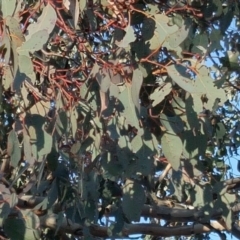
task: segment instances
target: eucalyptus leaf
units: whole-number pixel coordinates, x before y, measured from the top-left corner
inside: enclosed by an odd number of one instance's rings
[[[182,152],[182,142],[180,138],[176,135],[173,133],[169,132],[165,132],[161,138],[161,144],[163,152],[168,161],[172,165],[173,169],[177,171],[180,165],[180,159]]]
[[[22,44],[22,46],[17,49],[17,51],[20,55],[24,55],[28,56],[29,52],[33,53],[36,51],[40,50],[47,41],[49,37],[48,31],[45,29],[41,30],[40,30],[31,35],[31,36],[27,41]]]
[[[16,5],[17,1],[15,0],[2,0],[1,2],[1,6],[2,18],[4,18],[4,19],[8,16],[12,16],[15,10]]]
[[[201,207],[199,206],[204,206],[211,203],[213,199],[212,190],[212,188],[210,184],[207,184],[203,186],[195,185],[194,191],[195,189],[195,197],[194,206]]]
[[[191,235],[191,238],[211,237],[216,229],[221,239],[228,239],[230,233],[239,238],[237,231],[238,195],[239,179],[234,176],[234,165],[239,171],[238,150],[240,145],[239,94],[240,87],[239,74],[240,31],[239,12],[239,1],[211,0],[168,1],[78,0],[48,1],[0,0],[1,20],[0,62],[2,78],[0,89],[0,190],[2,202],[0,206],[0,237],[16,240],[82,238],[86,239],[105,238],[113,239],[134,237],[141,239],[178,237]]]
[[[231,230],[232,228],[233,214],[231,210],[231,208],[235,202],[236,200],[236,198],[234,194],[233,194],[226,193],[222,195],[220,199],[219,197],[214,205],[216,209],[217,208],[221,208],[223,213],[223,219],[224,219],[228,230]]]
[[[43,9],[43,10],[39,18],[38,18],[36,23],[33,23],[29,25],[27,29],[28,33],[28,34],[26,37],[26,41],[30,40],[32,38],[36,38],[34,37],[38,32],[42,32],[40,33],[48,35],[53,31],[53,29],[57,20],[57,15],[55,10],[52,6],[52,5],[48,3]],[[46,30],[43,32],[41,31]]]
[[[122,40],[120,41],[116,41],[116,44],[118,47],[127,48],[131,42],[134,42],[136,38],[134,32],[134,30],[132,26],[128,25],[124,30],[126,32]]]
[[[128,85],[126,85],[126,89],[119,95],[119,100],[121,104],[120,106],[122,110],[121,109],[121,113],[126,119],[127,123],[132,125],[133,126],[137,128],[139,127],[139,123],[136,111],[135,106],[132,99],[132,87]]]
[[[6,24],[10,33],[10,35],[12,39],[18,48],[19,47],[20,47],[25,40],[25,38],[20,27],[20,25],[18,21],[14,18],[9,16],[7,16],[5,22],[6,20]],[[8,1],[9,3],[12,1]]]
[[[81,12],[83,12],[87,4],[87,1],[85,0],[81,0],[79,3],[79,7]]]
[[[74,25],[75,29],[76,28],[78,21],[80,6],[83,7],[81,6],[83,5],[79,5],[79,1],[78,0],[64,0],[63,2],[65,7],[67,8],[72,16]],[[85,6],[86,5],[86,1],[82,0],[84,1],[80,1],[80,2],[84,2],[82,4],[85,2]]]
[[[11,209],[9,205],[9,203],[5,202],[1,204],[0,207],[1,212],[0,213],[0,223],[3,224],[4,220],[7,218],[11,211]]]
[[[166,15],[162,14],[157,14],[154,16],[156,23],[156,31],[159,38],[159,43],[162,44],[163,44],[166,39],[169,35],[174,33],[178,31],[178,27],[176,25],[172,26],[170,26],[168,25],[169,21],[169,19]]]
[[[229,6],[228,6],[224,9],[223,10],[223,15],[221,19],[220,20],[220,29],[222,34],[225,35],[226,31],[230,25],[232,21],[232,19],[233,9]],[[216,0],[218,1],[220,0]]]
[[[191,24],[192,24],[190,20],[189,19],[178,29],[179,30],[173,33],[174,34],[169,35],[166,41],[168,41],[171,48],[175,48],[179,46],[188,36],[190,31],[191,31]]]
[[[25,239],[25,224],[23,219],[13,218],[9,218],[5,220],[3,228],[7,235],[12,239],[26,240]],[[30,240],[29,238],[28,240]]]
[[[89,22],[91,31],[96,31],[97,27],[97,20],[94,13],[92,9],[88,8],[85,12],[86,12],[86,15]]]
[[[34,84],[36,79],[36,75],[35,74],[34,69],[30,56],[24,55],[19,55],[19,71],[24,74],[29,78],[30,78],[31,82]]]
[[[209,35],[211,43],[211,44],[208,50],[210,52],[215,49],[220,50],[222,49],[222,47],[219,41],[220,38],[221,40],[222,36],[221,31],[218,29],[213,29],[211,32],[210,37]]]
[[[140,220],[140,216],[141,210],[145,201],[145,194],[143,189],[141,185],[137,183],[130,180],[127,180],[123,188],[123,200],[122,205],[123,211],[129,221],[138,221]]]
[[[6,90],[10,88],[12,86],[14,78],[13,79],[13,74],[9,66],[7,67],[5,67],[5,69],[3,77],[3,86],[5,90],[6,88]]]
[[[140,114],[140,99],[139,95],[141,87],[142,87],[143,77],[142,73],[140,69],[135,69],[133,72],[132,81],[131,92],[132,100],[139,114]]]
[[[239,52],[237,52],[227,51],[225,57],[220,58],[220,62],[222,63],[224,67],[227,67],[232,70],[236,70],[239,66]]]
[[[179,116],[177,116],[169,117],[162,113],[160,115],[160,121],[163,126],[168,132],[172,132],[176,134],[178,134],[182,132],[184,128],[184,124]]]
[[[181,65],[172,65],[167,67],[167,70],[170,77],[181,87],[188,92],[194,95],[192,96],[195,97],[201,97],[204,95],[206,95],[207,100],[204,105],[209,109],[212,109],[215,103],[216,98],[217,99],[221,99],[222,103],[226,101],[226,95],[223,89],[216,91],[213,80],[210,78],[209,73],[207,67],[203,66],[199,66],[196,79],[191,79],[190,74],[187,73],[187,69],[185,66]]]
[[[154,20],[151,18],[145,18],[143,22],[142,30],[143,38],[143,39],[147,41],[148,40],[149,40],[154,36],[154,32],[156,24]]]
[[[110,86],[111,82],[109,74],[106,70],[103,69],[101,72],[96,73],[96,78],[99,84],[100,88],[101,91],[105,93],[106,92],[107,92]]]
[[[13,130],[12,129],[8,136],[7,148],[7,152],[11,159],[11,164],[13,167],[17,167],[19,162],[21,158],[21,150],[19,146],[19,143],[17,135],[15,131]]]
[[[165,96],[169,94],[171,92],[172,88],[172,84],[171,83],[167,83],[155,89],[153,93],[148,97],[152,100],[153,100],[152,106],[154,107],[155,106],[164,100]]]

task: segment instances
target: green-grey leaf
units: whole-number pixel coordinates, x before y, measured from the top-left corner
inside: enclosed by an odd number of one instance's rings
[[[217,209],[222,209],[223,214],[222,212],[223,219],[224,219],[227,226],[228,230],[232,230],[233,214],[231,209],[236,200],[236,198],[235,194],[232,194],[226,193],[222,195],[221,194],[221,198],[218,198],[216,202],[214,203],[214,207]]]
[[[55,26],[55,24],[57,20],[57,15],[55,9],[48,3],[43,9],[43,10],[39,18],[38,18],[36,23],[33,23],[29,25],[27,29],[28,33],[28,34],[26,37],[27,42],[29,40],[33,37],[33,35],[40,31],[45,30],[46,30],[48,35],[51,34],[52,31]]]
[[[17,167],[19,162],[21,158],[21,150],[19,146],[19,143],[16,132],[13,130],[12,129],[8,136],[8,144],[7,149],[8,155],[10,155],[11,160],[11,164],[13,167]]]
[[[226,31],[230,25],[233,19],[233,9],[230,5],[228,6],[227,7],[223,9],[223,16],[221,16],[220,21],[220,29],[222,34],[225,35],[226,33]]]
[[[95,15],[92,9],[89,8],[85,11],[90,25],[90,30],[93,32],[97,30],[97,20]]]
[[[155,21],[151,18],[144,18],[142,29],[142,35],[143,39],[147,41],[148,40],[149,40],[154,36],[154,32],[156,25]]]
[[[3,227],[4,231],[7,235],[11,239],[25,240],[24,236],[25,234],[25,227],[26,229],[23,219],[13,218],[9,218],[5,220],[4,225]]]
[[[203,156],[205,153],[207,145],[207,136],[202,134],[198,133],[194,135],[194,132],[191,130],[187,130],[189,131],[185,131],[182,133],[183,143],[183,153],[184,157],[189,158],[199,157],[201,155]],[[201,144],[198,143],[202,142],[201,143]]]
[[[12,71],[9,66],[6,66],[4,70],[3,79],[3,86],[6,91],[11,85],[12,85],[13,81],[14,80]]]
[[[4,220],[7,218],[11,211],[11,209],[8,202],[3,202],[2,204],[1,202],[0,209],[0,224],[3,224]]]
[[[209,204],[211,203],[213,199],[212,192],[212,186],[209,184],[207,184],[203,186],[205,187],[199,185],[195,185],[191,192],[191,202],[193,202],[193,206],[198,207],[202,207],[207,204]]]
[[[195,94],[199,97],[201,98],[202,95],[206,95],[206,96],[208,100],[205,104],[206,109],[211,109],[214,105],[217,98],[221,99],[221,103],[226,101],[226,95],[224,90],[222,89],[217,89],[214,85],[213,79],[210,78],[207,67],[205,66],[201,66],[196,70],[198,71],[197,76],[195,80],[191,79],[187,72],[187,68],[185,66],[181,65],[173,65],[166,67],[169,75],[178,85],[186,91],[192,94]],[[193,99],[195,97],[197,97],[193,95]],[[193,60],[193,64],[195,64],[194,62]]]
[[[197,46],[201,46],[202,49],[207,49],[208,43],[208,38],[206,34],[201,33],[199,34],[198,35],[194,37],[193,41],[192,41],[194,45],[193,48],[193,52],[202,53],[203,51],[204,50],[199,50],[199,47]]]
[[[44,145],[42,149],[41,148],[39,152],[38,150],[38,156],[41,156],[46,155],[51,152],[52,144],[52,140],[53,140],[51,135],[49,134],[44,130],[43,129],[44,133]]]
[[[170,34],[172,34],[177,31],[178,31],[178,27],[176,25],[172,26],[170,26],[168,25],[169,21],[169,19],[166,15],[162,14],[157,14],[154,16],[156,23],[156,31],[159,38],[159,44],[162,44]]]
[[[17,49],[18,53],[21,55],[27,55],[28,57],[29,52],[33,53],[34,52],[40,50],[47,41],[49,37],[48,31],[44,29],[45,30],[41,30],[33,34],[30,39],[23,43],[22,46]]]
[[[141,210],[145,202],[145,194],[144,190],[141,185],[137,183],[130,180],[127,180],[125,183],[123,190],[123,200],[122,205],[123,211],[125,215],[129,221],[136,221],[136,222],[140,220],[141,212]]]
[[[31,60],[30,56],[24,55],[19,55],[19,71],[24,74],[29,78],[31,79],[32,84],[34,84],[36,79],[36,76],[34,70],[33,64]]]
[[[132,81],[131,92],[132,100],[135,106],[138,111],[139,114],[140,112],[140,108],[139,95],[143,80],[143,75],[140,69],[135,69],[133,72]]]
[[[184,22],[186,23],[182,25],[177,31],[167,37],[166,41],[169,41],[169,44],[171,48],[175,48],[179,46],[188,36],[191,29],[191,21],[189,20]]]
[[[110,86],[111,82],[111,81],[108,71],[107,71],[103,69],[101,72],[96,73],[96,78],[99,84],[100,88],[101,91],[105,93],[107,92]]]
[[[20,25],[18,21],[13,17],[7,16],[5,22],[6,20],[6,24],[10,33],[12,41],[16,44],[17,47],[21,46],[21,45],[25,40],[25,38],[20,27]]]
[[[123,108],[121,114],[126,118],[126,122],[131,125],[137,128],[139,127],[139,123],[138,118],[136,112],[135,106],[132,100],[131,92],[131,86],[127,85],[127,86],[123,92],[119,95],[119,99],[121,103]]]
[[[134,30],[132,26],[129,25],[124,29],[126,33],[122,40],[121,41],[117,41],[116,39],[116,45],[119,47],[126,48],[128,47],[130,43],[135,41],[136,37],[134,33]]]
[[[218,139],[222,139],[225,135],[226,133],[226,129],[223,123],[221,122],[220,122],[216,124],[215,129],[216,138]]]
[[[172,84],[168,82],[167,84],[166,82],[166,84],[155,89],[153,93],[151,93],[149,97],[151,101],[152,100],[153,100],[152,105],[153,107],[160,103],[165,97],[165,96],[169,94],[172,89]]]
[[[72,135],[74,139],[75,137],[76,132],[77,130],[77,122],[78,114],[76,109],[75,107],[71,110],[70,117],[72,131]]]
[[[177,171],[180,165],[180,159],[182,152],[182,142],[178,135],[173,134],[175,133],[165,132],[161,138],[161,144],[163,152],[168,161],[172,165],[173,169]]]
[[[177,25],[180,29],[181,28],[184,22],[184,20],[181,14],[175,14],[172,18],[172,20],[173,24]]]
[[[220,58],[220,62],[222,63],[224,67],[227,67],[232,70],[237,70],[239,67],[239,62],[238,57],[239,59],[239,52],[227,51],[225,57]]]
[[[4,19],[8,16],[12,16],[15,10],[16,5],[17,1],[15,0],[2,0],[1,3],[1,8],[2,18]]]
[[[39,227],[40,223],[39,217],[35,214],[34,213],[34,212],[28,209],[24,210],[21,210],[21,212],[23,215],[25,220],[26,226],[26,227],[30,229],[34,229]]]
[[[177,116],[169,117],[164,114],[162,112],[160,115],[160,120],[161,124],[165,127],[168,132],[172,132],[176,134],[177,134],[183,131],[184,125],[184,124],[180,117],[176,115]]]
[[[75,28],[76,28],[78,23],[79,13],[80,9],[79,2],[78,0],[71,0],[70,3],[70,5],[69,10],[73,18],[73,23]],[[82,2],[82,0],[79,1]]]
[[[223,36],[222,35],[220,30],[218,29],[213,29],[210,34],[209,36],[211,44],[208,50],[210,52],[215,49],[220,50],[222,49],[222,47],[219,40],[222,39]]]
[[[87,3],[86,0],[80,0],[80,2],[79,7],[81,12],[83,12],[83,11],[85,8]]]

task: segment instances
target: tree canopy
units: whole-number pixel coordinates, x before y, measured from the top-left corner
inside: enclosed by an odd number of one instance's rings
[[[0,238],[15,240],[51,239],[60,240],[120,238],[126,239],[134,234],[140,234],[142,239],[162,239],[173,236],[177,239],[209,239],[209,234],[216,233],[224,240],[229,233],[240,239],[239,213],[240,209],[239,196],[240,179],[234,175],[240,168],[238,152],[240,141],[239,97],[240,83],[239,53],[240,49],[240,2],[235,0],[160,0],[1,0],[0,60],[0,193]]]

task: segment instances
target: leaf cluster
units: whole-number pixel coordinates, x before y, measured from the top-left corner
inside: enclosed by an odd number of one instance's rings
[[[175,235],[204,234],[196,226],[202,226],[208,232],[215,231],[221,236],[223,230],[230,231],[235,227],[238,180],[228,183],[227,173],[231,173],[231,165],[225,160],[236,155],[239,145],[239,110],[237,106],[240,86],[239,75],[239,3],[235,1],[210,0],[206,1],[172,1],[100,0],[29,1],[1,0],[0,85],[0,185],[1,195],[0,226],[3,230],[3,238],[18,239],[88,239],[112,237],[125,237],[137,233],[142,234],[142,238],[148,239],[148,235],[169,236]],[[194,210],[177,218],[172,211],[177,211],[183,207]],[[133,222],[139,222],[142,217],[148,218],[150,224],[134,226]],[[145,210],[153,207],[162,207],[158,214]],[[221,227],[211,226],[211,220],[216,220]],[[196,227],[187,229],[187,224],[193,222]],[[160,218],[165,221],[165,226],[160,226]],[[236,22],[234,30],[230,27]]]

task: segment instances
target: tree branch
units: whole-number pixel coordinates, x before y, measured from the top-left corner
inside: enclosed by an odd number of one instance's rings
[[[20,208],[33,208],[42,202],[45,198],[46,197],[41,197],[29,195],[26,195],[22,196],[22,197],[18,199],[18,204],[16,205]]]
[[[170,163],[168,163],[168,164],[162,172],[160,176],[159,177],[158,182],[160,183],[165,177],[168,173],[169,171],[172,167]]]
[[[157,205],[153,206],[145,204],[142,209],[141,216],[153,218],[162,219],[173,222],[201,222],[201,220],[204,216],[204,214],[201,210],[193,209],[185,209],[168,205],[168,200],[166,204],[162,199],[161,205]],[[184,231],[185,232],[180,234],[184,235],[190,232],[190,226],[184,227],[185,226],[173,228],[167,227],[153,226],[149,224],[142,226],[138,224],[135,226],[130,225],[131,227],[124,230],[124,234],[142,233],[138,228],[144,227],[144,231],[148,233],[152,231],[157,234],[166,231],[166,234],[170,234],[174,235],[179,232]],[[20,200],[19,198],[18,205],[19,208],[33,208],[40,203],[46,198],[44,197],[36,197],[29,195],[27,196],[22,196]],[[61,227],[65,232],[79,235],[83,235],[81,225],[73,223],[69,220],[65,220],[61,226]],[[46,226],[54,229],[56,228],[57,214],[53,214],[51,215],[45,215],[40,217],[42,226]],[[193,230],[193,233],[200,233],[195,231],[202,231],[198,229],[202,229],[204,233],[205,229],[209,229],[212,227],[218,231],[226,230],[215,221],[213,225],[210,227],[199,223],[195,225],[195,230]],[[92,232],[98,234],[100,233],[102,237],[106,237],[107,231],[105,228],[93,225],[91,226]],[[238,225],[234,223],[232,231],[233,235],[240,238],[240,229]],[[215,210],[212,215],[212,220],[216,220],[220,218],[222,214],[222,210]],[[236,213],[240,211],[240,202],[232,207],[232,211]],[[106,208],[109,210],[108,214],[112,216],[112,206],[110,205]],[[239,181],[240,179],[235,179],[234,182]],[[161,235],[164,236],[172,236],[170,235]],[[192,225],[191,229],[194,228]]]
[[[156,218],[161,218],[170,221],[185,222],[192,221],[196,221],[203,217],[204,213],[200,210],[192,209],[188,209],[184,208],[184,205],[181,205],[182,207],[171,205],[168,200],[160,200],[159,204],[155,206],[148,205],[146,204],[143,206],[141,216]],[[46,198],[44,197],[36,197],[29,195],[25,195],[27,196],[22,196],[18,201],[17,207],[22,208],[26,208],[30,209],[33,208],[40,203]],[[221,217],[222,211],[220,210],[215,210],[212,215],[213,219],[217,219]],[[235,213],[240,212],[240,203],[237,203],[232,207],[232,211]],[[111,214],[112,205],[110,205],[106,207],[109,211],[109,214]]]
[[[161,236],[165,237],[176,236],[188,235],[211,232],[209,231],[213,230],[209,227],[202,224],[198,224],[188,225],[173,227],[164,227],[154,224],[127,224],[125,228],[123,229],[122,234],[124,236],[135,234],[145,234],[155,236]],[[66,218],[62,221],[60,227],[57,221],[57,214],[51,214],[40,218],[41,226],[43,227],[47,227],[51,229],[55,229],[59,226],[59,231],[62,231],[76,235],[81,236],[83,235],[83,228],[80,224],[72,223],[71,220],[67,220]],[[108,228],[106,227],[95,225],[91,225],[89,228],[90,232],[93,236],[104,237],[114,237],[108,235]]]
[[[232,178],[224,181],[225,185],[228,185],[240,183],[240,178]]]

